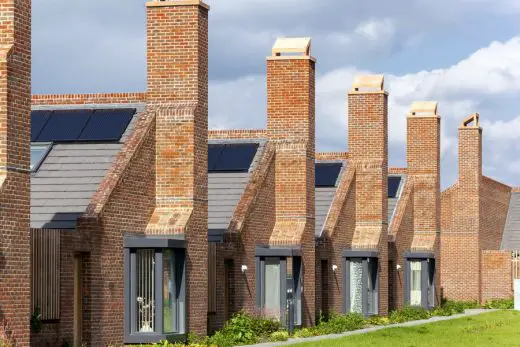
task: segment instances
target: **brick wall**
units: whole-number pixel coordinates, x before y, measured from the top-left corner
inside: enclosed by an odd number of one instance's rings
[[[6,330],[7,334],[17,346],[29,346],[30,334],[29,328],[30,306],[30,243],[29,224],[30,202],[30,177],[29,173],[30,153],[30,100],[31,78],[31,0],[0,0],[0,73],[0,156],[0,252],[2,256],[0,266],[0,326]]]
[[[511,187],[508,186],[484,176],[483,176],[480,190],[481,200],[480,198],[481,208],[480,221],[481,249],[486,250],[495,250],[499,249],[501,244],[509,206],[511,194]]]
[[[276,146],[275,163],[275,199],[276,221],[270,240],[269,245],[300,245],[302,249],[303,277],[303,285],[305,289],[302,294],[303,312],[303,325],[313,325],[315,318],[315,213],[315,74],[315,59],[308,55],[299,56],[287,55],[267,57],[267,127],[269,139]]]
[[[147,62],[148,80],[147,95],[148,103],[152,105],[160,104],[157,110],[156,149],[156,183],[155,187],[156,207],[146,229],[146,233],[168,235],[183,233],[186,241],[186,284],[187,330],[202,335],[206,335],[208,302],[208,280],[207,271],[208,249],[207,236],[208,214],[207,190],[208,186],[207,165],[208,109],[208,6],[201,2],[193,3],[152,1],[147,3]]]
[[[55,105],[77,105],[100,104],[116,104],[139,103],[146,102],[147,94],[138,92],[136,93],[105,93],[83,94],[48,94],[32,95],[32,106]]]
[[[482,274],[482,285],[481,302],[485,302],[494,299],[510,299],[513,295],[513,290],[511,262],[511,251],[486,251],[488,250],[482,252],[481,260]]]
[[[352,242],[352,248],[369,249],[379,249],[379,314],[386,314],[388,310],[388,232],[387,213],[388,205],[387,196],[388,174],[388,95],[384,90],[382,76],[370,76],[369,79],[376,80],[376,84],[370,85],[370,91],[359,90],[356,86],[357,80],[353,86],[353,90],[349,92],[348,107],[349,134],[348,138],[349,150],[349,164],[355,168],[356,212],[356,228]]]

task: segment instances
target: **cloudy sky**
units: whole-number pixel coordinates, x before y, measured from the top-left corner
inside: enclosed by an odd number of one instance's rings
[[[212,7],[210,14],[210,128],[258,128],[266,125],[265,59],[277,36],[312,36],[312,53],[317,59],[317,103],[316,108],[317,150],[346,150],[347,136],[346,93],[356,73],[384,73],[390,96],[389,133],[391,166],[405,165],[405,147],[406,113],[413,100],[437,100],[442,121],[442,185],[446,187],[455,181],[457,173],[457,127],[462,119],[473,112],[479,112],[484,130],[484,174],[512,185],[520,185],[520,0],[401,0],[397,1],[369,0],[359,1],[317,0],[207,0]],[[70,93],[144,91],[146,86],[145,63],[145,0],[46,0],[33,2],[33,93]]]

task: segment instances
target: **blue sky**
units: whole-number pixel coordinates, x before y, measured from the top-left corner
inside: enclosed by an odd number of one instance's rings
[[[207,0],[212,7],[210,14],[210,128],[256,128],[265,126],[265,59],[277,36],[312,36],[312,53],[317,59],[317,93],[316,118],[318,150],[346,150],[347,134],[346,93],[356,73],[384,73],[390,94],[389,137],[391,166],[402,166],[405,162],[405,147],[406,113],[412,101],[435,100],[439,102],[439,112],[442,118],[442,183],[444,187],[454,182],[457,174],[457,127],[462,119],[474,112],[480,112],[484,135],[484,174],[512,185],[520,185],[520,38],[520,0],[411,0],[389,1],[376,0],[354,1],[322,0]],[[48,0],[33,2],[33,93],[64,93],[144,91],[146,86],[145,45],[145,0],[112,0]]]

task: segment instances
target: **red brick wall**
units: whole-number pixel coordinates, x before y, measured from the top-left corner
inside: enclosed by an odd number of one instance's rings
[[[0,82],[2,86],[0,90],[0,251],[2,258],[0,265],[0,326],[6,330],[7,334],[17,346],[29,346],[30,334],[29,326],[30,308],[30,235],[29,231],[30,205],[30,177],[29,173],[30,153],[30,100],[31,78],[31,0],[0,0],[0,43],[2,47],[0,51]]]
[[[267,111],[268,115],[267,126],[269,139],[276,145],[275,164],[275,197],[276,221],[269,245],[302,245],[303,276],[303,285],[305,289],[302,294],[303,310],[303,325],[313,325],[315,318],[315,204],[315,80],[315,60],[309,56],[302,57],[283,56],[267,58]]]
[[[510,299],[513,295],[513,290],[511,262],[511,251],[486,251],[488,250],[482,252],[481,262],[482,270],[482,291],[481,302],[485,302],[494,299]]]
[[[207,189],[208,185],[207,170],[208,108],[208,7],[204,4],[183,4],[179,2],[163,2],[153,1],[147,3],[147,39],[148,103],[153,104],[163,104],[157,109],[156,153],[156,209],[147,227],[147,233],[170,235],[183,232],[187,245],[186,273],[187,328],[189,332],[206,335],[208,304],[208,280],[207,269],[208,254],[207,231],[208,220]]]
[[[147,93],[96,93],[94,94],[50,94],[32,95],[32,106],[53,105],[75,105],[98,104],[115,104],[138,103],[146,102]]]
[[[383,90],[369,92],[353,91],[349,92],[348,108],[349,134],[348,138],[349,150],[349,164],[355,168],[356,196],[356,227],[351,248],[377,248],[379,252],[379,313],[383,315],[388,312],[388,227],[387,218],[388,203],[387,196],[388,174],[388,94]]]

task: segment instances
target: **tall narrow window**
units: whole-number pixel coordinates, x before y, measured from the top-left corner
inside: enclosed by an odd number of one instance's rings
[[[350,312],[363,313],[362,297],[363,287],[363,265],[361,259],[350,259]]]
[[[172,250],[168,249],[163,251],[163,315],[164,333],[175,332],[175,320],[176,305],[175,295],[176,297],[175,288],[175,276],[174,278],[175,271],[174,254]]]
[[[427,263],[428,263],[428,305],[430,308],[435,306],[435,260],[433,259],[429,259]]]
[[[422,306],[422,293],[421,276],[421,272],[422,266],[421,261],[411,261],[410,264],[410,305],[415,306]]]
[[[378,292],[377,287],[378,263],[375,258],[369,258],[367,261],[367,266],[368,272],[367,276],[368,281],[367,296],[367,313],[371,315],[376,315],[378,312]]]
[[[137,267],[136,280],[137,306],[137,330],[140,332],[153,332],[155,328],[155,252],[151,249],[140,249],[136,251]]]
[[[265,276],[264,289],[265,287],[264,296],[264,307],[266,315],[275,317],[279,317],[281,312],[280,301],[281,284],[280,267],[280,263],[278,259],[271,259],[267,258],[265,261]]]

